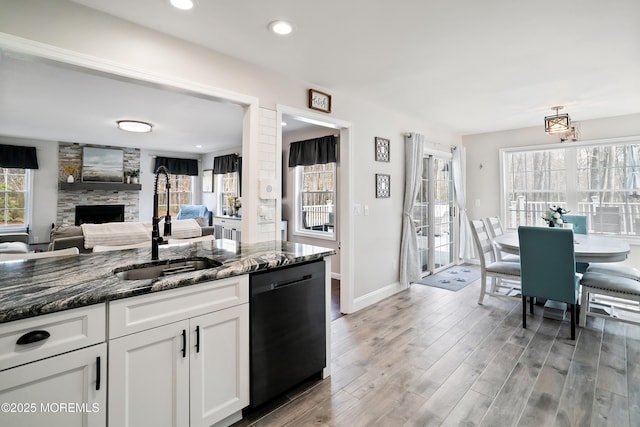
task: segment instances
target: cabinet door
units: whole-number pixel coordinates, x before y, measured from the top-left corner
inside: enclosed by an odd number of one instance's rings
[[[113,426],[126,427],[152,426],[156,427],[169,426],[189,426],[189,324],[188,319],[160,327],[114,339],[109,342],[109,424]]]
[[[208,426],[238,412],[249,404],[249,304],[240,305],[191,319],[192,344],[191,349],[191,427]]]
[[[20,366],[0,372],[0,403],[5,404],[0,412],[0,426],[58,426],[62,427],[87,426],[106,426],[106,417],[107,355],[105,343]]]

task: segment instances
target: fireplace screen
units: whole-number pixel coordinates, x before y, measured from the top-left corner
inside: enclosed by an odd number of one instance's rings
[[[95,224],[111,222],[124,222],[124,205],[76,205],[75,225],[80,225],[84,223],[95,223]]]

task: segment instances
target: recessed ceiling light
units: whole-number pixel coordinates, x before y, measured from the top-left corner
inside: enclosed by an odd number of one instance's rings
[[[292,27],[290,23],[286,21],[278,20],[279,21],[274,21],[269,24],[269,29],[273,32],[279,35],[287,35],[291,33],[292,31]]]
[[[151,132],[152,128],[151,124],[145,122],[128,120],[120,120],[122,121],[117,121],[117,125],[119,129],[130,132],[141,133],[146,133]]]
[[[281,124],[281,126],[287,126],[287,122],[282,121]]]
[[[199,144],[194,147],[198,148],[202,148],[202,145]]]
[[[179,9],[184,10],[188,10],[192,9],[194,4],[192,0],[170,0],[171,5]]]

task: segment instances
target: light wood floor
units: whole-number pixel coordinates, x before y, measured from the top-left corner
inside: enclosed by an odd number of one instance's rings
[[[586,328],[577,328],[576,340],[571,342],[569,323],[544,319],[539,305],[534,316],[528,316],[528,329],[521,329],[521,303],[486,296],[484,306],[477,305],[479,281],[462,290],[455,292],[419,285],[355,314],[344,316],[332,321],[332,375],[328,379],[308,383],[263,410],[247,416],[238,426],[438,426],[640,426],[640,327],[590,318]]]

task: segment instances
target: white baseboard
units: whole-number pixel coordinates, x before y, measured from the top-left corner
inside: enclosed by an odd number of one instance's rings
[[[332,279],[341,280],[341,274],[339,273],[333,272],[332,271],[331,276]]]
[[[396,282],[362,296],[355,299],[354,302],[354,308],[353,312],[356,312],[360,310],[376,303],[403,290],[407,289],[407,286],[400,285],[400,282]]]

